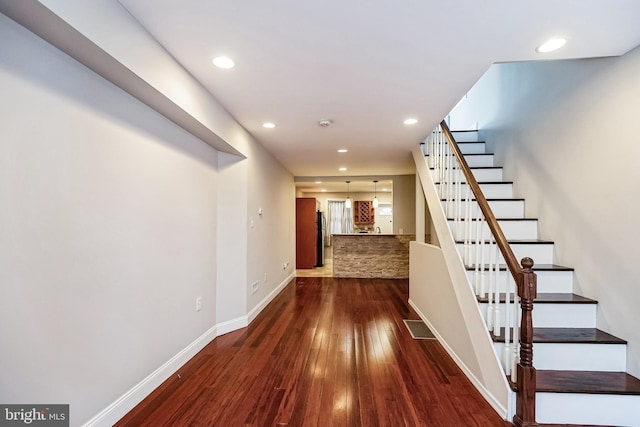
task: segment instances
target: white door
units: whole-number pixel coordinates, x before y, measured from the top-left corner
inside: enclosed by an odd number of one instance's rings
[[[380,227],[381,234],[393,234],[393,224],[392,220],[393,216],[392,205],[389,203],[386,204],[380,203],[378,207],[375,212],[375,227]]]

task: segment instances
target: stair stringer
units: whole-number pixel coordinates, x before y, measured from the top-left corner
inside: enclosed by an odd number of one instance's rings
[[[440,247],[422,243],[412,242],[410,249],[409,303],[434,333],[449,354],[483,396],[501,416],[507,419],[512,417],[512,392],[494,349],[493,341],[487,329],[463,263],[457,250],[455,240],[449,228],[446,216],[423,153],[418,145],[412,152],[418,177],[420,181]]]

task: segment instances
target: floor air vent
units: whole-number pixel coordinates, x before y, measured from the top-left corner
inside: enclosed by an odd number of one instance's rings
[[[405,319],[403,320],[409,331],[411,335],[414,339],[436,339],[434,335],[427,326],[422,320],[409,320]]]

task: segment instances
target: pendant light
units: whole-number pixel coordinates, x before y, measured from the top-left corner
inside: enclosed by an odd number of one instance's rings
[[[350,209],[352,204],[349,195],[349,187],[350,181],[346,181],[347,187],[347,197],[345,201],[345,208]]]
[[[377,184],[378,180],[374,180],[374,192],[373,207],[376,208],[378,207],[379,203],[377,197]]]

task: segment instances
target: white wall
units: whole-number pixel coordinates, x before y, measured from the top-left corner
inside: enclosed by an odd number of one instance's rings
[[[466,122],[473,114],[484,136],[504,163],[506,177],[515,180],[515,193],[526,198],[526,215],[540,218],[540,238],[555,240],[556,244],[555,258],[558,264],[575,267],[575,292],[599,300],[598,327],[628,340],[628,371],[640,377],[640,331],[636,326],[639,320],[636,302],[640,299],[636,268],[636,246],[640,233],[636,222],[638,169],[637,162],[640,157],[640,135],[635,128],[640,110],[640,47],[622,57],[612,58],[494,65],[469,93],[467,117],[452,117],[452,124]]]
[[[217,273],[216,292],[217,312],[216,323],[226,325],[220,332],[226,332],[245,325],[246,321],[243,317],[247,312],[248,281],[247,276],[247,228],[247,185],[230,185],[230,183],[242,183],[247,181],[247,162],[240,157],[224,153],[219,153],[219,185],[217,189],[218,205],[218,214],[217,231],[218,235],[217,246],[218,251],[217,262],[218,266]]]
[[[458,252],[435,186],[420,148],[416,147],[413,152],[419,179],[424,192],[426,204],[431,207],[430,215],[433,223],[433,232],[442,247],[412,241],[410,248],[410,265],[409,302],[423,320],[429,325],[445,348],[469,378],[474,385],[501,416],[507,416],[510,391],[477,303],[476,298],[469,283],[466,270]]]
[[[415,175],[402,175],[394,177],[393,191],[394,221],[393,228],[395,234],[415,234],[416,230],[415,217]]]
[[[258,292],[253,295],[248,291],[248,308],[254,315],[257,308],[261,307],[265,298],[269,297],[295,276],[295,186],[292,175],[281,166],[263,147],[256,143],[251,143],[246,151],[248,166],[248,195],[247,209],[248,223],[247,282],[247,286],[256,281],[260,282]],[[288,263],[287,267],[283,269],[283,263]],[[259,216],[259,209],[264,213]]]
[[[218,181],[216,151],[0,14],[0,221],[2,225],[0,251],[0,335],[2,339],[0,401],[8,403],[70,403],[72,426],[89,419],[209,329],[215,321],[217,191]],[[203,296],[203,310],[195,312],[195,297]]]
[[[295,266],[293,177],[211,98],[193,113],[244,156],[236,156],[219,152],[66,55],[0,14],[0,221],[0,281],[3,293],[0,303],[0,367],[0,401],[7,403],[70,403],[72,425],[79,425],[98,415],[98,422],[111,424],[114,415],[155,387],[153,381],[161,380],[216,334],[244,326],[291,278],[294,270],[281,268],[284,260]],[[184,85],[186,99],[201,99],[210,95],[196,85]],[[256,295],[248,295],[249,282],[267,272],[268,279]],[[157,76],[160,69],[150,53],[144,65]],[[195,312],[195,297],[202,296],[202,311]],[[266,211],[259,223],[255,215],[258,205]],[[155,88],[162,91],[169,82],[160,78]],[[256,219],[255,229],[249,227],[249,217]],[[116,21],[109,28],[120,28]]]

